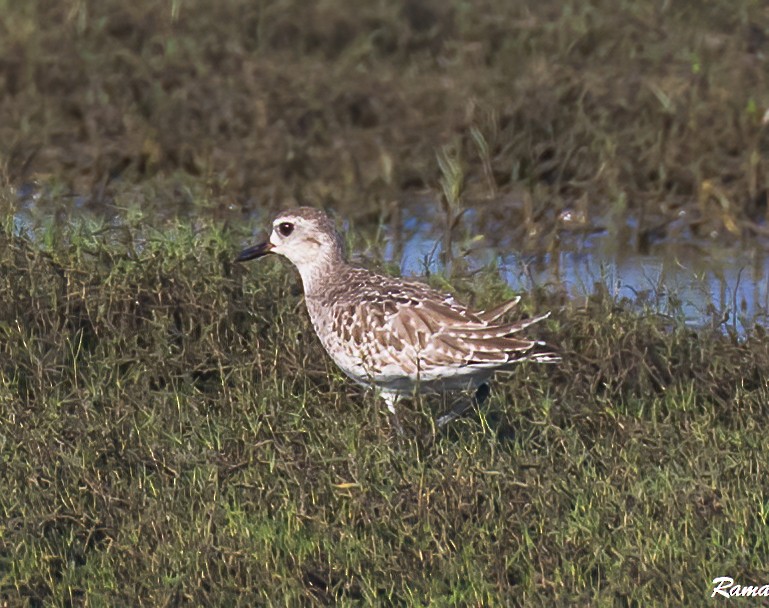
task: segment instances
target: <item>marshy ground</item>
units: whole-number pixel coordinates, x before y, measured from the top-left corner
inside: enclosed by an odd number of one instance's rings
[[[690,324],[685,302],[635,284],[625,291],[600,276],[578,298],[558,280],[563,251],[598,233],[628,256],[692,256],[760,260],[767,248],[768,75],[769,13],[759,2],[715,2],[703,7],[640,3],[370,2],[351,10],[340,2],[100,2],[35,0],[3,5],[0,22],[0,605],[63,605],[701,605],[710,600],[712,578],[729,575],[742,584],[769,584],[769,459],[765,429],[769,413],[769,349],[763,304],[697,302],[707,314]],[[312,203],[336,212],[361,263],[394,271],[426,269],[430,282],[482,307],[511,296],[510,273],[529,277],[522,312],[554,311],[540,335],[564,351],[561,366],[525,365],[497,378],[489,405],[425,442],[443,402],[424,398],[402,408],[406,439],[397,439],[378,400],[348,382],[324,354],[303,311],[297,274],[275,259],[244,267],[231,260],[277,207]],[[738,275],[761,286],[761,271]]]

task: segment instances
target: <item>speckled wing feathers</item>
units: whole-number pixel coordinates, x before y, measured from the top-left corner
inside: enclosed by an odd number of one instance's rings
[[[520,300],[520,295],[508,301],[499,306],[487,311],[480,311],[474,314],[481,321],[489,324],[496,321],[517,306]]]
[[[401,366],[408,375],[440,368],[469,366],[483,368],[496,368],[530,356],[544,360],[553,353],[530,353],[540,342],[518,338],[513,335],[548,315],[509,323],[498,323],[499,319],[516,306],[519,297],[488,311],[472,312],[448,295],[435,291],[424,284],[376,275],[361,276],[362,269],[349,268],[339,287],[330,289],[325,293],[329,301],[324,304],[333,310],[332,331],[340,336],[340,343],[349,345],[347,356],[352,357],[354,348],[364,367],[374,375],[391,365]]]

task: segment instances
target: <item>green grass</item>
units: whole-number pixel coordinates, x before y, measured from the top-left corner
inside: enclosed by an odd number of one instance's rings
[[[708,251],[714,243],[763,248],[767,210],[766,57],[769,41],[765,6],[752,0],[720,0],[696,7],[674,2],[366,2],[352,11],[344,3],[252,0],[152,2],[0,1],[0,429],[0,605],[485,605],[700,606],[709,601],[712,578],[729,575],[742,584],[768,584],[769,461],[764,430],[769,412],[769,340],[761,327],[735,332],[684,327],[680,310],[660,311],[612,295],[601,285],[581,304],[538,287],[521,304],[526,312],[553,310],[541,336],[564,350],[561,366],[523,366],[497,380],[488,406],[427,441],[442,400],[419,400],[403,407],[404,439],[394,434],[380,402],[347,381],[322,352],[303,309],[297,275],[275,260],[243,266],[231,263],[250,229],[275,209],[298,202],[324,206],[349,221],[347,241],[366,238],[366,258],[382,260],[385,234],[397,241],[416,200],[445,225],[444,248],[479,245],[463,212],[490,242],[541,259],[558,256],[562,239],[585,230],[607,230],[629,254],[684,241]],[[511,295],[493,267],[471,274],[457,255],[451,275],[429,278],[481,307]]]
[[[498,380],[489,406],[425,443],[441,401],[423,400],[402,408],[407,435],[399,439],[377,399],[352,386],[333,368],[314,337],[295,290],[299,279],[278,262],[232,265],[241,238],[210,223],[194,229],[179,222],[158,230],[140,219],[117,230],[82,224],[33,241],[5,227],[0,252],[0,320],[0,594],[10,604],[105,605],[361,603],[463,605],[600,605],[703,604],[716,575],[761,583],[769,550],[766,434],[768,341],[756,335],[743,344],[713,331],[694,331],[651,313],[641,314],[597,294],[588,310],[560,308],[546,330],[547,339],[564,347],[562,366],[524,366]]]

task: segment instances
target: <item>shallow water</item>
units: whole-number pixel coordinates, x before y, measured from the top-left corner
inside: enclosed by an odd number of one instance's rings
[[[562,291],[570,298],[579,301],[604,288],[612,296],[656,312],[682,317],[686,323],[696,327],[711,325],[727,327],[742,335],[756,324],[766,325],[769,312],[769,250],[757,242],[747,245],[738,242],[730,246],[701,239],[671,242],[663,241],[651,246],[647,253],[641,254],[628,242],[629,230],[608,231],[600,228],[572,231],[564,230],[556,251],[526,254],[519,252],[505,230],[478,232],[480,223],[469,213],[464,219],[472,245],[464,248],[453,243],[453,255],[463,255],[470,271],[492,264],[497,266],[502,277],[516,291],[526,291],[538,287]],[[441,271],[443,222],[423,219],[430,215],[418,211],[418,215],[407,215],[403,221],[403,239],[400,267],[405,276]],[[388,261],[394,261],[396,249],[391,242],[384,253]]]
[[[730,329],[742,336],[756,324],[767,325],[769,313],[769,243],[737,241],[727,246],[722,240],[687,237],[660,241],[651,245],[646,253],[639,253],[632,243],[633,226],[628,222],[617,229],[605,229],[608,221],[574,227],[564,223],[557,233],[557,247],[521,243],[521,226],[515,224],[520,218],[497,213],[492,217],[467,209],[454,229],[462,237],[451,240],[452,260],[461,259],[469,272],[493,265],[514,291],[523,292],[539,287],[564,293],[567,297],[578,302],[601,290],[638,307],[680,317],[694,327],[712,325]],[[402,274],[411,277],[444,270],[445,222],[439,203],[430,197],[418,197],[404,202],[396,224],[388,226],[385,238],[384,260],[399,264]],[[51,222],[70,221],[72,217],[98,216],[113,227],[122,224],[120,211],[109,205],[101,206],[98,214],[85,204],[85,197],[65,195],[58,198],[64,209],[50,210],[51,192],[41,201],[40,191],[28,184],[17,189],[18,208],[14,218],[16,231],[31,234]],[[250,217],[266,220],[261,212],[254,210]],[[258,232],[259,220],[254,220]]]

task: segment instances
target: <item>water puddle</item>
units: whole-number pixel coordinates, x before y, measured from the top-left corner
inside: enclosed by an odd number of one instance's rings
[[[769,248],[757,241],[746,245],[740,241],[731,246],[700,240],[654,243],[645,254],[638,253],[628,240],[629,230],[609,231],[598,228],[560,232],[557,250],[522,254],[520,245],[513,242],[509,235],[516,232],[503,222],[497,222],[497,230],[490,230],[488,221],[480,221],[471,213],[462,218],[471,246],[463,247],[461,239],[452,244],[453,255],[462,255],[470,272],[493,264],[513,290],[521,292],[539,287],[564,292],[571,300],[582,301],[603,288],[612,296],[636,307],[678,317],[694,327],[712,325],[730,329],[742,336],[756,324],[766,325],[769,312]],[[444,220],[431,221],[420,203],[404,218],[400,261],[401,271],[406,275],[421,275],[442,270]],[[395,261],[397,247],[389,242],[385,252],[387,261]],[[432,217],[436,217],[437,206],[432,206]]]
[[[612,230],[603,227],[612,223],[611,219],[591,225],[559,225],[551,218],[540,225],[550,225],[550,240],[526,234],[520,214],[497,208],[488,213],[469,210],[462,214],[455,227],[451,243],[452,259],[461,261],[468,273],[493,265],[514,291],[523,292],[538,288],[561,292],[577,303],[602,290],[632,306],[678,317],[694,327],[710,325],[732,330],[742,337],[757,324],[767,326],[769,313],[769,243],[757,239],[747,242],[735,238],[733,244],[724,245],[724,239],[679,238],[657,241],[642,255],[632,243],[633,226],[625,224]],[[395,222],[387,228],[384,261],[398,263],[404,276],[419,276],[444,270],[445,222],[438,201],[426,196],[405,201]],[[44,198],[65,201],[67,210],[63,215],[49,209],[39,190],[31,185],[17,188],[18,205],[15,220],[17,232],[29,234],[51,222],[70,221],[72,217],[101,217],[101,221],[117,229],[123,222],[121,211],[110,205],[102,205],[98,214],[88,207],[85,197],[47,193]],[[256,209],[251,217],[264,215]]]

